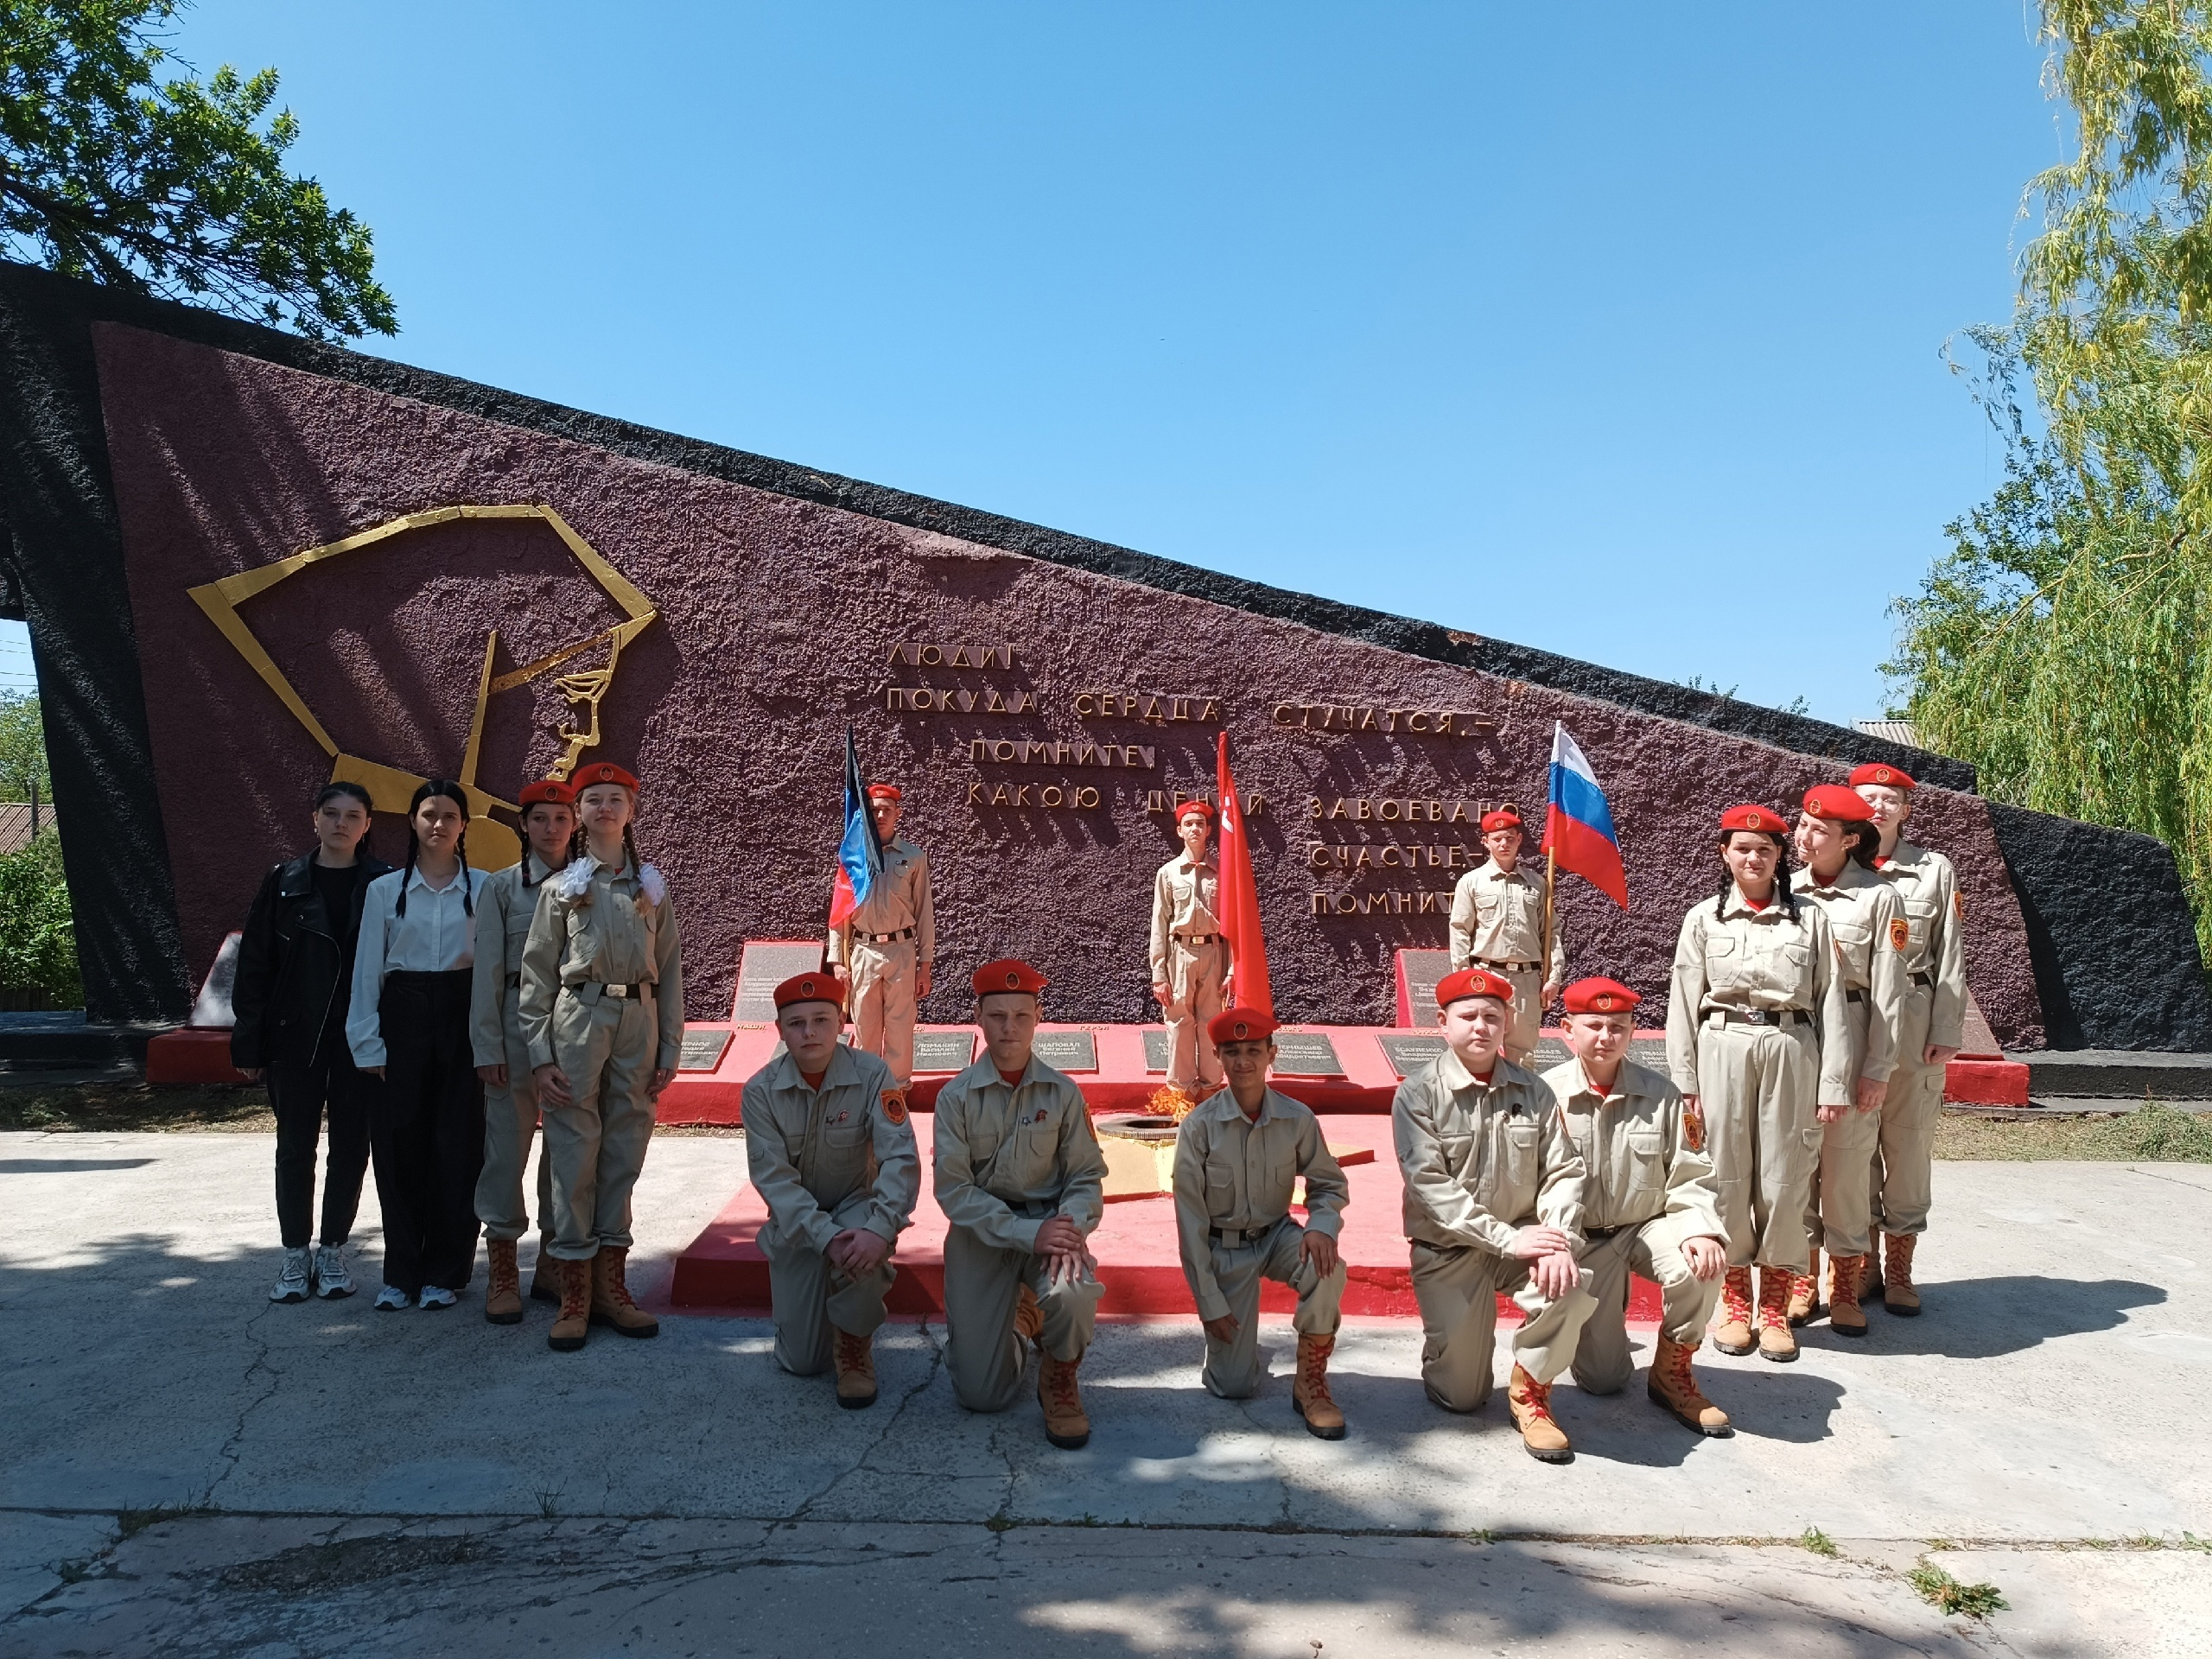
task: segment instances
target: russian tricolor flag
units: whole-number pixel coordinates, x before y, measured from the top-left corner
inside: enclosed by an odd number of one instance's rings
[[[1618,837],[1605,798],[1586,758],[1560,722],[1557,722],[1549,772],[1549,794],[1544,844],[1557,869],[1580,875],[1608,895],[1624,911],[1629,906],[1624,865]]]

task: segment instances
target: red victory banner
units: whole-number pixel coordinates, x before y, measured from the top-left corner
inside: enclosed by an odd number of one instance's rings
[[[1230,767],[1227,733],[1218,737],[1217,786],[1219,805],[1218,884],[1218,918],[1230,949],[1230,1001],[1233,1006],[1261,1011],[1272,1019],[1274,1014],[1247,823]]]

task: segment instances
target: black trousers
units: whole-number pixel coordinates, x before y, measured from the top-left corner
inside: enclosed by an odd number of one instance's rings
[[[386,1077],[370,1112],[371,1141],[385,1232],[384,1282],[413,1295],[428,1285],[458,1292],[472,1277],[479,1227],[473,1197],[483,1160],[484,1105],[468,1033],[472,973],[462,969],[442,973],[388,974],[379,1006],[380,1026],[386,1050]]]
[[[269,1067],[264,1080],[276,1121],[276,1199],[284,1248],[306,1248],[312,1241],[316,1149],[326,1110],[329,1124],[320,1242],[327,1245],[345,1243],[353,1224],[370,1154],[369,1103],[378,1087],[376,1078],[354,1069],[341,1031],[327,1036],[323,1054],[312,1065],[278,1061]]]

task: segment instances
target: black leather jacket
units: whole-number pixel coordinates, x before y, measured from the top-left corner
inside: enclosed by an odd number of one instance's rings
[[[345,1048],[344,1026],[353,966],[353,949],[367,884],[393,868],[363,851],[357,855],[358,877],[353,891],[353,912],[341,933],[333,924],[311,870],[314,852],[272,867],[260,887],[242,936],[233,994],[232,1065],[241,1068],[264,1068],[276,1061],[310,1066],[324,1057],[352,1064]],[[341,1052],[334,1057],[318,1056],[317,1047],[326,1031]]]

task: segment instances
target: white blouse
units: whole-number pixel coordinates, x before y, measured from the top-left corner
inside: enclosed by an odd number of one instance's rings
[[[418,865],[407,885],[408,902],[405,916],[397,914],[404,871],[393,871],[374,880],[365,892],[346,1033],[356,1065],[365,1069],[386,1065],[387,1054],[379,1021],[379,1004],[385,976],[391,972],[442,972],[473,967],[474,931],[474,901],[486,878],[464,866],[459,875],[442,888],[431,887]]]

